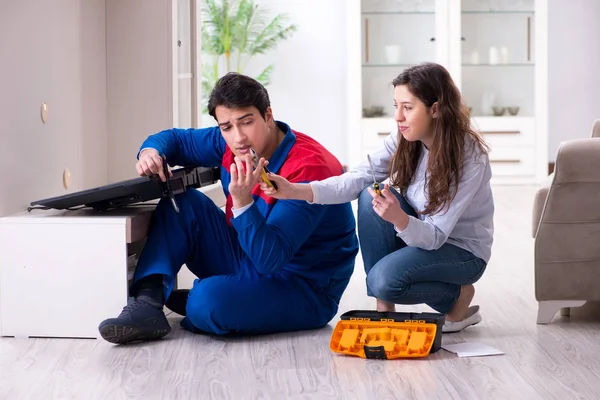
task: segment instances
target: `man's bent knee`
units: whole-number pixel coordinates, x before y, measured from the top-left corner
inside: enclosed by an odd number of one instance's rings
[[[228,327],[222,326],[222,317],[230,313],[234,313],[228,300],[227,292],[222,290],[223,276],[216,276],[194,281],[194,286],[189,295],[186,307],[186,316],[195,327],[205,332],[217,334],[224,334],[229,332]]]

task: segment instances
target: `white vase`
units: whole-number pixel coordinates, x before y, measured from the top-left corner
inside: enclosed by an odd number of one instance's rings
[[[489,64],[493,65],[498,64],[499,60],[499,55],[498,50],[497,48],[492,46],[492,47],[489,48]]]
[[[507,64],[508,62],[508,48],[505,46],[504,46],[500,48],[500,55],[501,61],[503,64]]]
[[[401,54],[401,46],[399,45],[388,45],[384,47],[386,58],[387,63],[392,64],[397,64],[400,62]]]
[[[487,91],[483,93],[480,108],[481,106],[480,112],[481,110],[482,115],[491,115],[492,113],[492,108],[494,104],[495,97],[493,93]]]

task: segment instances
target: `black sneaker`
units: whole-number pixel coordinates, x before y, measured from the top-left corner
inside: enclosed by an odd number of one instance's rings
[[[99,331],[102,337],[107,341],[111,343],[120,344],[143,341],[157,340],[167,335],[171,331],[171,327],[162,309],[155,306],[143,300],[135,300],[126,306],[118,317],[105,320],[99,326]]]
[[[182,316],[186,316],[186,309],[187,301],[190,291],[189,289],[177,289],[172,291],[170,295],[165,304],[168,309]]]

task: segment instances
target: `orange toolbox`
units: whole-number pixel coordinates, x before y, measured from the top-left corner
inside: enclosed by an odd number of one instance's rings
[[[389,359],[425,357],[431,353],[437,352],[441,347],[442,326],[444,322],[444,314],[434,313],[390,312],[382,312],[363,310],[353,310],[343,314],[334,329],[330,343],[330,348],[333,352],[371,359]]]

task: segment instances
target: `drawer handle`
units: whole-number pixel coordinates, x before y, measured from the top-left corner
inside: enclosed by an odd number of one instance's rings
[[[504,164],[519,164],[523,161],[516,159],[501,159],[499,160],[490,160],[491,163]]]
[[[518,131],[483,131],[482,133],[486,135],[494,134],[495,136],[496,134],[505,135],[519,134],[522,132]]]
[[[391,134],[391,132],[378,132],[378,136],[382,137],[383,136],[387,136]]]

